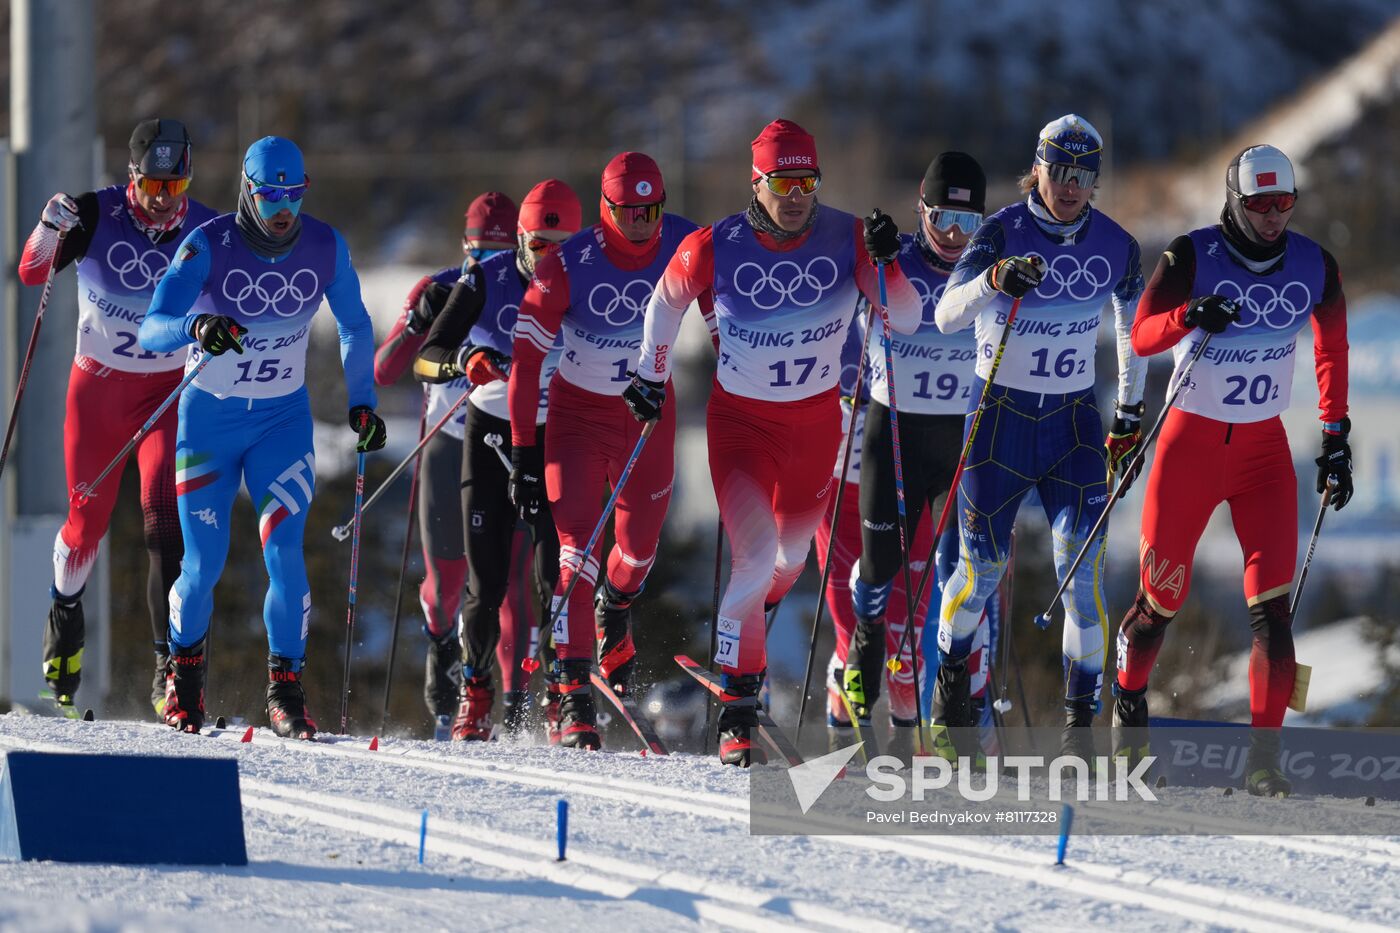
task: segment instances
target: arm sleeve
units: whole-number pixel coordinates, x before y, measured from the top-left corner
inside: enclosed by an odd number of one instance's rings
[[[1146,359],[1135,354],[1132,343],[1132,331],[1139,300],[1144,290],[1143,274],[1141,268],[1140,246],[1131,235],[1128,239],[1128,256],[1124,275],[1112,293],[1112,302],[1114,310],[1115,342],[1118,365],[1118,393],[1117,400],[1120,405],[1135,406],[1142,401],[1145,385]]]
[[[974,235],[955,266],[935,311],[935,320],[940,332],[947,334],[956,333],[970,326],[984,307],[998,294],[987,279],[985,273],[1001,256],[1004,249],[1004,232],[999,221],[991,221],[983,224]]]
[[[374,377],[377,385],[389,385],[396,381],[412,361],[427,335],[407,333],[406,326],[413,308],[423,290],[432,280],[430,276],[423,276],[412,288],[405,302],[403,312],[396,320],[389,333],[376,352],[374,362]]]
[[[893,329],[906,334],[914,333],[922,322],[922,301],[896,261],[885,265],[886,292],[887,302],[884,311]],[[863,220],[857,219],[854,226],[856,263],[855,274],[857,286],[870,303],[880,306],[879,273],[865,248]]]
[[[513,336],[512,354],[513,358],[507,393],[513,446],[529,447],[536,445],[536,417],[538,412],[540,374],[544,359],[551,349],[570,303],[567,274],[556,250],[538,262],[534,275],[521,301]]]
[[[474,268],[455,284],[442,311],[436,317],[423,342],[414,365],[414,377],[425,383],[443,383],[461,375],[456,366],[457,352],[466,341],[471,330],[480,318],[484,305],[485,288],[478,269]]]
[[[1346,305],[1339,269],[1333,255],[1323,250],[1325,273],[1323,298],[1314,310],[1313,319],[1315,368],[1320,398],[1319,403],[1320,417],[1323,422],[1339,422],[1348,414],[1348,351]]]
[[[672,349],[678,336],[684,314],[692,301],[708,295],[710,309],[706,322],[714,342],[718,347],[718,330],[714,320],[713,301],[714,252],[712,227],[703,227],[691,232],[681,241],[653,293],[645,314],[643,337],[636,371],[644,379],[663,382],[669,378],[672,366]]]
[[[1145,358],[1168,349],[1185,337],[1191,329],[1185,325],[1184,318],[1194,284],[1195,271],[1194,244],[1188,236],[1181,235],[1169,244],[1138,302],[1131,333],[1132,348],[1141,357]]]
[[[57,230],[38,222],[25,244],[18,269],[20,280],[26,285],[32,286],[45,284],[51,264],[56,273],[85,255],[98,222],[98,200],[94,191],[76,197],[80,226],[71,230],[60,240]],[[58,262],[54,263],[54,251],[58,249]]]
[[[359,280],[343,237],[336,231],[336,256],[335,275],[325,293],[336,322],[341,348],[341,358],[345,374],[349,407],[353,408],[363,405],[374,408],[377,404],[373,375],[374,334],[372,322],[364,304]]]
[[[140,326],[138,337],[143,349],[159,352],[169,352],[194,342],[190,329],[195,317],[190,311],[201,292],[210,272],[210,247],[202,229],[195,228],[176,250],[176,257],[156,287],[150,306]]]

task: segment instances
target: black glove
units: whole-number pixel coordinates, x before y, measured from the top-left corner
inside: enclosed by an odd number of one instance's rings
[[[522,520],[533,525],[545,503],[543,484],[543,462],[542,451],[539,446],[512,446],[511,453],[512,468],[509,479],[509,495]]]
[[[231,349],[240,354],[245,352],[238,338],[247,331],[231,317],[205,314],[196,317],[191,327],[191,335],[206,353],[216,356],[221,355]]]
[[[898,228],[893,218],[876,208],[867,216],[863,218],[864,230],[864,245],[872,261],[882,265],[890,263],[896,259],[901,247]]]
[[[360,405],[351,409],[349,413],[349,425],[359,433],[355,451],[362,453],[380,450],[385,446],[387,435],[385,423],[370,406]]]
[[[1128,472],[1140,446],[1141,436],[1141,418],[1144,408],[1143,403],[1133,406],[1118,406],[1108,435],[1105,441],[1110,470],[1119,475],[1119,483],[1125,494],[1142,470],[1142,460],[1137,461],[1136,469]]]
[[[666,399],[665,383],[644,379],[634,372],[628,372],[632,382],[624,389],[622,397],[634,417],[642,423],[659,419],[662,407]]]
[[[1324,430],[1322,440],[1322,455],[1315,460],[1318,467],[1315,491],[1322,493],[1330,482],[1332,489],[1329,500],[1335,511],[1340,511],[1353,495],[1351,451],[1347,439],[1351,425],[1349,418],[1343,418],[1340,433],[1331,433]]]
[[[1043,278],[1043,262],[1038,262],[1038,257],[1012,257],[1000,260],[988,269],[988,281],[993,288],[1014,299],[1021,298],[1038,287]]]
[[[1198,327],[1211,334],[1219,334],[1226,330],[1230,323],[1239,321],[1239,308],[1236,302],[1218,294],[1213,294],[1191,299],[1184,317],[1186,327]]]
[[[424,287],[410,311],[405,327],[406,331],[414,335],[427,333],[436,317],[444,309],[452,287],[438,282],[432,281]]]

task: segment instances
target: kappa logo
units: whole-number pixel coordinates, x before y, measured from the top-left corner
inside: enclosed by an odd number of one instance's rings
[[[750,261],[743,262],[735,270],[732,280],[735,291],[761,310],[770,311],[786,305],[810,307],[818,303],[826,292],[836,286],[840,274],[836,262],[826,255],[811,258],[804,267],[792,260],[781,260],[768,269]]]
[[[1287,329],[1301,316],[1310,313],[1314,303],[1309,289],[1301,282],[1295,280],[1285,283],[1278,288],[1264,282],[1255,282],[1243,287],[1231,280],[1222,280],[1215,285],[1214,292],[1235,301],[1239,308],[1239,319],[1230,329],[1244,329],[1260,324],[1270,329],[1281,330]]]
[[[599,283],[590,291],[588,301],[589,309],[614,327],[626,327],[641,317],[650,301],[654,286],[649,280],[635,278],[620,289],[608,282]]]
[[[320,300],[319,277],[310,269],[300,269],[288,277],[275,270],[260,273],[256,278],[243,269],[233,268],[225,277],[221,290],[224,298],[234,303],[244,317],[257,317],[271,310],[279,317],[292,317]]]
[[[1035,291],[1038,296],[1047,300],[1066,295],[1073,299],[1082,301],[1094,298],[1102,288],[1110,284],[1112,275],[1112,268],[1108,260],[1100,255],[1089,256],[1081,263],[1073,254],[1061,253],[1048,260],[1036,253],[1031,253],[1047,262],[1044,279]]]
[[[191,515],[205,524],[217,529],[218,525],[216,513],[212,508],[205,508],[197,510],[191,510]]]
[[[736,223],[735,225],[731,227],[726,237],[727,242],[737,242],[743,233],[742,227]]]
[[[590,244],[583,246],[578,258],[579,265],[591,264],[593,259],[592,254],[593,246]]]
[[[158,250],[150,249],[139,253],[136,247],[126,241],[116,241],[108,250],[106,256],[108,267],[117,275],[123,287],[138,292],[152,290],[168,268],[171,260]]]

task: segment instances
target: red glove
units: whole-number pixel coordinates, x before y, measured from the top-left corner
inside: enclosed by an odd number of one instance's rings
[[[509,381],[509,360],[493,349],[482,346],[464,348],[461,352],[459,368],[472,385],[482,386],[494,381]]]

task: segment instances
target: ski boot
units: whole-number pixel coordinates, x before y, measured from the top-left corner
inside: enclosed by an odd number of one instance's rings
[[[1282,771],[1280,764],[1281,754],[1281,730],[1256,727],[1250,730],[1250,747],[1245,767],[1247,791],[1253,796],[1282,798],[1290,795],[1292,786]]]
[[[462,668],[463,650],[460,642],[452,630],[440,636],[427,632],[429,639],[425,667],[424,698],[430,714],[435,717],[451,717],[458,712],[458,701],[463,681]]]
[[[278,736],[309,740],[314,739],[317,727],[306,708],[305,694],[301,680],[301,662],[274,655],[268,655],[269,683],[266,692],[266,704],[270,724]]]
[[[182,732],[197,734],[202,727],[204,718],[204,690],[206,670],[204,652],[204,640],[188,648],[176,647],[169,657],[169,672],[166,683],[166,691],[162,706],[162,719],[168,725]]]
[[[629,594],[620,592],[605,578],[595,593],[595,617],[599,671],[616,693],[622,695],[628,692],[636,653],[631,631],[631,605],[641,590]]]
[[[762,750],[753,740],[758,723],[758,697],[764,682],[765,674],[732,675],[722,674],[721,682],[724,693],[737,699],[725,703],[718,720],[718,752],[722,764],[748,768],[753,763],[763,764],[766,760]]]
[[[549,689],[558,696],[558,717],[557,726],[558,744],[564,747],[591,750],[600,749],[602,742],[597,730],[597,716],[593,701],[592,688],[590,680],[591,662],[585,659],[561,659],[554,662],[551,673]]]
[[[155,665],[150,698],[156,716],[159,721],[164,721],[163,713],[166,697],[167,681],[170,670],[170,661],[168,645],[164,643],[159,643],[155,646]]]
[[[43,670],[45,682],[44,696],[52,699],[66,718],[77,718],[78,712],[74,706],[74,697],[81,680],[81,666],[85,637],[85,622],[81,600],[83,589],[73,596],[62,596],[52,585],[50,591],[52,603],[43,637]]]
[[[559,727],[559,695],[547,685],[546,690],[539,698],[539,703],[544,720],[545,737],[550,745],[558,745],[560,740]]]
[[[1091,701],[1074,701],[1066,703],[1066,723],[1062,730],[1059,756],[1076,758],[1085,762],[1089,774],[1094,774],[1097,768],[1095,744],[1092,729],[1093,718],[1096,712],[1096,704]]]
[[[1133,691],[1121,687],[1115,679],[1112,685],[1114,700],[1112,719],[1112,755],[1114,759],[1123,759],[1127,768],[1131,769],[1141,762],[1149,753],[1149,735],[1148,730],[1149,714],[1145,685],[1141,690]]]
[[[842,686],[845,699],[853,719],[857,724],[867,757],[873,757],[876,752],[875,738],[871,725],[872,710],[878,701],[885,672],[886,635],[884,622],[858,616],[845,661]]]
[[[951,730],[970,730],[976,726],[970,695],[970,674],[967,668],[967,659],[948,659],[943,660],[937,672],[930,712],[931,716],[930,734],[933,742],[932,753],[956,765],[959,757],[959,747]]]
[[[494,703],[494,691],[489,674],[477,677],[475,671],[463,667],[460,705],[451,729],[451,740],[456,741],[489,741],[492,735],[492,710]]]
[[[827,676],[827,728],[828,752],[833,752],[850,746],[855,740],[855,730],[845,706],[842,687],[844,679],[844,667],[839,664],[834,652],[828,663]]]
[[[518,739],[522,737],[526,732],[530,706],[529,694],[523,690],[512,690],[505,693],[503,697],[503,713],[502,726],[504,733],[507,737]]]

